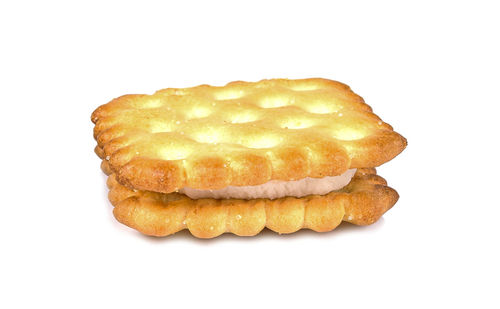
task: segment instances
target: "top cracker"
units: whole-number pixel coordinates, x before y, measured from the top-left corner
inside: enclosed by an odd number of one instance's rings
[[[109,161],[109,165],[120,183],[132,188],[167,193],[186,187],[201,189],[219,189],[230,185],[235,186],[259,185],[273,179],[294,180],[306,177],[320,177],[338,175],[350,168],[374,167],[390,160],[400,153],[407,145],[406,139],[394,131],[390,125],[383,122],[362,99],[342,83],[325,79],[313,78],[297,80],[275,79],[253,82],[232,82],[222,87],[203,85],[191,88],[174,89],[170,88],[161,90],[152,95],[125,95],[97,108],[90,119],[95,123],[94,136],[98,143],[96,151],[101,158]]]

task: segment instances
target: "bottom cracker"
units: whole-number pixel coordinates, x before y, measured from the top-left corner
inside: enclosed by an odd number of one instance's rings
[[[148,191],[141,191],[130,189],[118,183],[114,175],[110,175],[107,182],[109,189],[109,199],[115,207],[113,213],[118,221],[147,235],[156,236],[166,236],[187,228],[197,238],[213,238],[227,232],[242,236],[254,236],[266,227],[278,233],[292,233],[304,228],[320,232],[326,232],[335,229],[343,220],[358,225],[367,225],[375,222],[396,203],[399,197],[396,191],[388,186],[385,180],[376,174],[375,168],[369,169],[359,169],[349,184],[342,189],[323,196],[313,195],[301,198],[287,197],[273,200],[265,199],[244,200],[230,199],[219,200],[211,199],[193,200],[182,194],[176,193],[165,194]],[[105,162],[102,166],[107,173]]]

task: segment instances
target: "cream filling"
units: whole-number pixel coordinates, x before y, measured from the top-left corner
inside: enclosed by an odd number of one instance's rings
[[[260,185],[252,186],[229,186],[221,189],[213,190],[206,190],[194,189],[187,187],[180,189],[179,192],[184,194],[193,199],[211,198],[214,199],[255,199],[260,198],[275,199],[288,196],[291,197],[301,197],[309,195],[323,195],[342,188],[348,184],[355,173],[357,169],[350,169],[340,175],[336,176],[328,176],[321,178],[313,178],[307,177],[299,180],[291,181],[272,180]]]

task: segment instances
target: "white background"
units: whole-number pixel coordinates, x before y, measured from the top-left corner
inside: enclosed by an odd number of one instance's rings
[[[2,1],[0,6],[1,202],[0,307],[5,308],[157,308],[161,307],[304,308],[355,307],[388,308],[454,307],[499,308],[499,275],[499,115],[499,9],[494,1],[416,1],[412,4],[403,1],[325,2],[205,2],[104,2]],[[375,112],[409,140],[408,148],[399,156],[378,170],[400,194],[400,201],[377,223],[366,228],[344,224],[331,233],[319,234],[307,230],[283,237],[268,231],[250,239],[227,235],[211,240],[197,240],[185,232],[162,239],[148,238],[116,222],[106,197],[105,180],[93,150],[91,111],[115,97],[129,93],[150,93],[164,87],[187,87],[205,83],[221,85],[233,80],[255,81],[275,77],[297,78],[322,77],[346,82],[372,106]]]

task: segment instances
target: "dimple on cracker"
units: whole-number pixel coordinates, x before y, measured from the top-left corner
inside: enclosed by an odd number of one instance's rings
[[[191,88],[161,90],[152,95],[128,95],[120,97],[96,109],[92,115],[92,120],[95,124],[94,135],[98,143],[97,151],[101,158],[108,160],[111,169],[122,184],[137,189],[169,193],[184,187],[199,189],[218,189],[229,186],[249,186],[261,184],[271,180],[294,180],[306,177],[319,177],[339,175],[351,168],[375,167],[393,158],[405,148],[406,140],[372,112],[371,108],[346,85],[325,79],[311,79],[297,80],[276,79],[257,82],[234,82],[222,87],[204,85]]]

